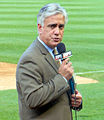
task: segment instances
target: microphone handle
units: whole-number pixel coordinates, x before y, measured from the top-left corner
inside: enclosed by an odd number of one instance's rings
[[[75,86],[74,77],[72,75],[72,77],[68,82],[69,85],[71,90],[71,94],[74,94],[75,92]],[[66,58],[62,60],[63,62]],[[61,62],[60,63],[61,65]]]
[[[75,88],[74,85],[75,83],[74,83],[74,78],[73,77],[68,81],[68,83],[70,85],[70,88],[71,88],[71,94],[74,94],[75,93]],[[55,58],[57,60],[58,59],[59,63],[61,65],[63,60],[64,61],[66,59],[65,55],[64,58],[63,58],[63,54],[60,55],[60,54]],[[54,52],[59,53],[57,50],[57,48],[55,48]],[[70,51],[70,57],[72,55],[72,52]],[[61,60],[60,57],[61,57]],[[64,52],[63,52],[64,53]],[[67,56],[68,56],[68,55]],[[68,58],[68,57],[67,58]],[[59,58],[59,59],[58,58]],[[63,58],[63,59],[62,58]]]
[[[71,92],[71,94],[74,94],[75,92],[75,87],[74,78],[72,77],[68,82],[70,86]]]

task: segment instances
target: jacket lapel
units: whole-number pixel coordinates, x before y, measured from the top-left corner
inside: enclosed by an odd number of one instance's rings
[[[56,61],[54,60],[50,54],[49,52],[45,57],[46,61],[55,69],[56,73],[59,67]]]
[[[44,45],[41,44],[37,38],[36,41],[35,40],[37,47],[38,45],[39,50],[41,51],[42,55],[44,55],[47,62],[53,67],[56,72],[57,72],[57,71],[59,67],[59,66],[55,60],[53,59],[51,55],[48,51],[44,46]]]

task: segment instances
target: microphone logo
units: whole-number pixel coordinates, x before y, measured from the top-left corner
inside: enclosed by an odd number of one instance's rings
[[[65,59],[72,56],[72,51],[68,51],[60,54],[55,55],[55,59],[56,61],[59,60],[63,61]]]

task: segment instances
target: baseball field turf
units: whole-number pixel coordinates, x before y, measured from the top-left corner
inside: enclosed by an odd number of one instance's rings
[[[80,76],[91,78],[98,80],[99,82],[95,84],[86,84],[78,85],[77,87],[78,89],[81,93],[83,97],[83,110],[77,113],[78,117],[78,120],[103,120],[104,118],[104,62],[104,0],[59,0],[54,0],[55,3],[59,3],[60,4],[67,10],[69,18],[69,22],[68,23],[65,27],[65,29],[63,41],[65,43],[67,50],[72,50],[73,55],[71,59],[72,62],[75,70],[75,73]],[[20,57],[25,50],[36,38],[38,34],[37,31],[37,14],[40,8],[45,4],[53,2],[52,0],[0,0],[0,62],[17,63]],[[18,103],[17,94],[16,90],[4,90],[0,91],[0,120],[19,120],[18,111]],[[73,112],[73,118],[74,116],[74,110]]]

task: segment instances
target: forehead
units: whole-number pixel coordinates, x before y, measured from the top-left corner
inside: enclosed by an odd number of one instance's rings
[[[55,14],[57,15],[53,15],[48,17],[44,20],[44,24],[54,24],[52,23],[57,24],[59,23],[64,24],[65,22],[65,17],[61,14]]]

